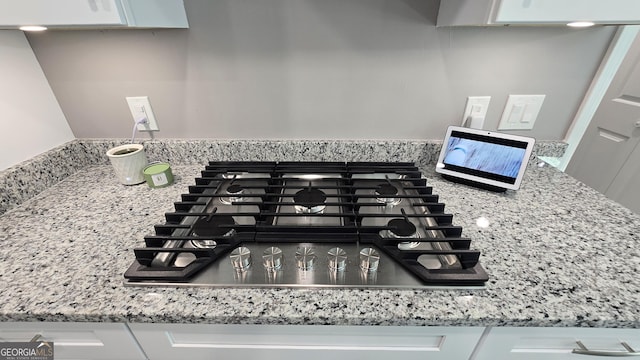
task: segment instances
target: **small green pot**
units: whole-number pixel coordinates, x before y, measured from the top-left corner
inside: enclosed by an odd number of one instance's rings
[[[172,184],[174,180],[171,168],[168,163],[160,162],[156,162],[146,166],[143,170],[143,175],[145,180],[149,187],[154,188],[160,188],[168,186]]]

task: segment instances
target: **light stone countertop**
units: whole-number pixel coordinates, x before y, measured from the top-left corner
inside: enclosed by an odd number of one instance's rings
[[[89,165],[0,216],[0,321],[66,321],[267,324],[404,325],[536,326],[640,327],[640,250],[640,217],[567,175],[549,166],[530,166],[519,192],[493,193],[445,181],[424,167],[428,182],[446,205],[445,211],[454,214],[454,225],[464,226],[463,235],[472,238],[472,247],[481,251],[481,263],[491,277],[484,290],[381,290],[196,288],[133,288],[123,286],[123,273],[134,260],[133,247],[143,246],[143,237],[153,232],[153,225],[164,223],[164,213],[173,210],[173,204],[201,172],[202,165],[172,165],[177,182],[168,188],[150,189],[146,185],[126,186],[118,184],[109,165]],[[475,220],[484,216],[490,221],[487,228],[478,227]]]

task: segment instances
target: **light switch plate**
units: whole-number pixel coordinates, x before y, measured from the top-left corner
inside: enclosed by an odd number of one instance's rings
[[[159,131],[159,129],[152,109],[149,100],[148,96],[139,96],[137,97],[126,97],[127,102],[131,113],[133,117],[134,123],[141,119],[145,118],[147,119],[147,123],[137,125],[137,131]]]
[[[501,120],[498,127],[498,130],[532,130],[546,95],[509,95]]]
[[[466,104],[465,109],[462,120],[461,126],[463,126],[480,129],[483,127],[484,122],[490,101],[491,97],[489,96],[468,96]]]

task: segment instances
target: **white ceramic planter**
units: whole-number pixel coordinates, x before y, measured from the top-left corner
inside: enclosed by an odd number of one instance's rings
[[[146,156],[143,145],[139,144],[126,144],[109,149],[106,154],[110,160],[119,182],[125,185],[133,185],[145,182],[143,174],[143,169],[147,166],[148,162]]]

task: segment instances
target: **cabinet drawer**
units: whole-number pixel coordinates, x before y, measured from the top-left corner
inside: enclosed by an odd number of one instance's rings
[[[499,327],[491,329],[480,347],[475,359],[480,360],[525,359],[529,360],[542,359],[548,360],[565,359],[574,359],[611,358],[611,356],[604,356],[605,352],[621,355],[629,352],[622,344],[624,342],[636,351],[640,351],[640,330],[636,329],[571,328],[524,328]],[[579,349],[578,341],[593,353],[587,355],[573,353],[573,349]]]
[[[131,329],[150,359],[209,359],[213,358],[228,359],[290,359],[321,360],[332,359],[381,359],[388,360],[390,356],[398,356],[403,359],[468,359],[484,329],[480,328],[445,327],[404,327],[318,326],[272,325],[199,325],[153,324],[130,324]]]
[[[70,359],[141,359],[146,358],[129,330],[125,324],[109,323],[23,323],[9,322],[0,324],[0,342],[20,342],[29,341],[36,335],[41,335],[40,340],[50,341],[54,342],[54,356],[55,360]]]

